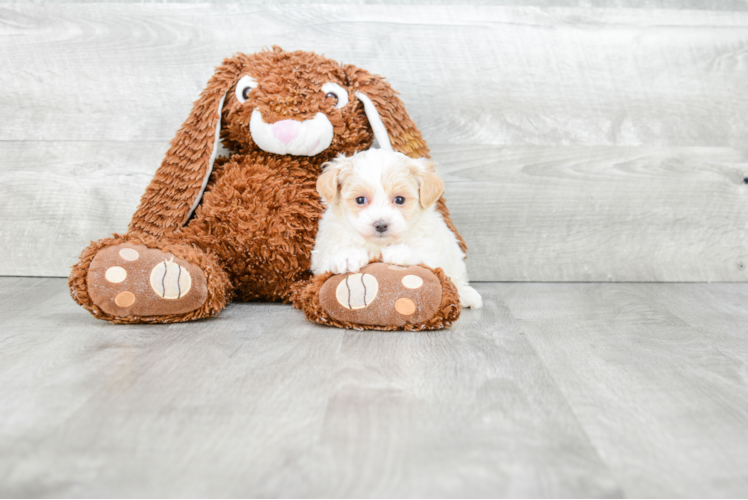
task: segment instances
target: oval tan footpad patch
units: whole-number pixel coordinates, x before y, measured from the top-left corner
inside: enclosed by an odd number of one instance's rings
[[[195,310],[204,304],[207,297],[207,286],[204,274],[200,268],[167,252],[138,245],[123,244],[101,249],[90,264],[87,278],[89,294],[92,300],[104,313],[115,316],[153,316],[182,314]]]
[[[164,261],[153,268],[150,277],[150,284],[152,288],[159,297],[169,300],[177,299],[187,295],[191,287],[192,281],[189,272],[183,267],[172,261]]]
[[[358,273],[332,276],[320,288],[320,304],[327,314],[334,319],[362,325],[377,326],[400,326],[424,322],[431,318],[436,314],[442,299],[442,286],[438,279],[431,271],[420,266],[402,266],[374,263],[367,266]]]
[[[359,309],[367,307],[373,301],[377,294],[378,290],[378,282],[371,274],[357,273],[348,276],[339,284],[336,290],[336,296],[338,303],[347,309]]]
[[[120,283],[124,281],[127,277],[127,273],[125,269],[118,266],[114,266],[107,269],[105,276],[106,280],[112,283]]]
[[[115,298],[115,302],[118,306],[123,307],[128,307],[132,305],[135,301],[135,295],[129,291],[119,292]]]
[[[411,299],[402,297],[395,302],[395,310],[402,315],[409,316],[413,314],[416,310],[416,305]]]
[[[411,289],[415,289],[419,288],[424,285],[423,279],[418,276],[414,275],[406,275],[401,281],[404,287]]]
[[[125,260],[130,261],[136,261],[139,257],[139,252],[133,248],[129,248],[125,247],[127,248],[123,248],[119,251],[119,255]]]

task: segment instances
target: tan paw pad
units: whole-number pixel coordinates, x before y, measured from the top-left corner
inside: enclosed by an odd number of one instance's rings
[[[120,257],[125,260],[130,261],[134,261],[138,259],[140,255],[138,251],[132,248],[122,248],[119,252]]]
[[[153,268],[149,278],[150,284],[154,292],[161,298],[171,300],[178,299],[187,294],[191,288],[192,282],[189,272],[183,267],[172,261],[164,261]]]
[[[412,315],[416,310],[416,306],[414,302],[410,299],[406,298],[399,298],[395,303],[395,310],[399,313],[403,315],[408,316]]]
[[[336,290],[336,298],[339,304],[348,309],[361,309],[367,307],[375,298],[378,292],[378,282],[372,275],[368,274],[357,273],[348,276],[339,284]]]
[[[419,288],[424,285],[423,279],[418,276],[411,274],[403,277],[401,281],[403,285],[407,288],[411,289],[415,289]]]
[[[106,280],[112,283],[120,283],[124,281],[127,277],[127,273],[125,269],[118,266],[114,266],[107,269],[105,275]]]
[[[128,307],[135,303],[136,298],[134,294],[128,291],[125,291],[118,294],[115,298],[115,302],[118,306],[123,307]]]
[[[87,277],[88,291],[93,303],[105,313],[115,317],[138,316],[142,317],[185,314],[202,306],[207,298],[207,283],[203,271],[197,266],[168,252],[128,243],[124,243],[99,250],[90,264]]]
[[[333,275],[321,286],[319,294],[320,305],[332,319],[348,322],[355,325],[384,326],[402,326],[406,324],[417,324],[428,320],[436,314],[442,299],[442,285],[433,272],[420,266],[412,266],[404,267],[381,263],[373,263],[363,268],[362,272],[349,275]]]

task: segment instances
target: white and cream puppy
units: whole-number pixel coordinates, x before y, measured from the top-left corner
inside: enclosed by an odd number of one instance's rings
[[[327,164],[317,183],[317,188],[327,208],[321,219],[311,260],[313,274],[321,274],[329,271],[340,274],[358,271],[373,259],[381,258],[382,262],[406,266],[422,263],[432,268],[441,267],[457,287],[462,307],[482,308],[482,297],[470,286],[463,253],[454,234],[436,209],[436,202],[443,192],[444,184],[435,172],[434,163],[427,159],[414,159],[400,153],[381,149],[372,149],[349,157],[341,156]]]

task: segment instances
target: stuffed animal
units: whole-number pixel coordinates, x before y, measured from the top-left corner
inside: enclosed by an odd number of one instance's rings
[[[68,280],[73,299],[96,317],[116,323],[170,323],[209,317],[221,311],[231,300],[293,301],[311,320],[340,327],[390,329],[430,329],[446,327],[459,316],[460,308],[455,289],[443,272],[421,266],[404,270],[373,263],[355,276],[311,276],[309,266],[319,218],[324,210],[315,186],[323,164],[342,153],[348,155],[371,147],[376,137],[380,147],[393,149],[413,157],[428,157],[429,149],[392,88],[380,77],[352,65],[343,65],[310,52],[288,52],[276,47],[255,54],[236,54],[219,66],[174,139],[162,163],[143,196],[126,232],[91,243],[82,253]],[[356,281],[378,287],[378,296],[358,297],[355,286],[346,298],[339,300],[340,280]],[[401,274],[419,276],[425,285],[416,291],[402,284]],[[465,244],[452,224],[443,198],[437,206],[465,251]],[[219,139],[232,155],[216,158]]]

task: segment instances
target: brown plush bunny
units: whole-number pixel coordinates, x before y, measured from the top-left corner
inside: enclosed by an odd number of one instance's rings
[[[277,47],[251,55],[238,54],[219,65],[175,139],[146,191],[126,233],[94,242],[84,250],[69,279],[72,297],[96,317],[117,323],[166,323],[211,317],[233,300],[290,301],[295,291],[296,304],[313,321],[347,327],[424,329],[448,326],[460,313],[459,302],[453,286],[441,271],[418,267],[433,287],[410,299],[415,305],[414,311],[379,314],[374,321],[366,315],[369,309],[393,309],[383,292],[372,307],[338,309],[324,283],[330,276],[310,278],[310,255],[323,209],[315,185],[323,163],[342,153],[347,155],[370,148],[375,137],[381,146],[415,157],[428,156],[428,148],[391,87],[380,77],[351,65],[343,65],[309,52],[287,52]],[[381,290],[391,281],[396,284],[398,269],[374,269]],[[456,232],[442,198],[437,206],[465,249],[464,242]],[[229,158],[215,158],[220,139],[232,153]]]

